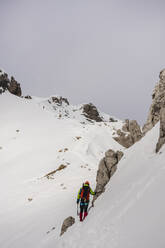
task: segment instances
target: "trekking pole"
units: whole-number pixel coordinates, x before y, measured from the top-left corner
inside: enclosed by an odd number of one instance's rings
[[[77,203],[77,216],[79,216],[78,205]]]
[[[90,211],[93,206],[94,208],[94,201],[92,201],[91,205],[88,210],[88,214],[89,212]]]

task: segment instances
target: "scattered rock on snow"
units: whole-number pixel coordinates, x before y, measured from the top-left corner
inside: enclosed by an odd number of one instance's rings
[[[28,95],[23,98],[28,99],[29,99],[29,100],[33,98],[29,95]]]
[[[61,237],[64,233],[65,231],[66,233],[67,229],[75,223],[75,217],[74,219],[71,215],[70,217],[66,218],[63,223],[62,226],[60,235]]]
[[[67,166],[62,164],[57,168],[59,169],[57,169],[53,171],[52,171],[44,176],[45,177],[47,177],[47,179],[54,179],[53,176],[56,172],[66,168]]]
[[[118,121],[113,118],[111,116],[109,119],[109,122],[116,122]]]
[[[51,232],[55,230],[55,227],[52,227],[51,230],[50,230],[45,233],[49,234]]]

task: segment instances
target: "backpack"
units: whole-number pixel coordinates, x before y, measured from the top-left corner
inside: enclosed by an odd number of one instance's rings
[[[89,200],[90,188],[89,186],[83,185],[82,189],[81,190],[81,194],[80,195],[81,201],[86,202],[90,201]]]

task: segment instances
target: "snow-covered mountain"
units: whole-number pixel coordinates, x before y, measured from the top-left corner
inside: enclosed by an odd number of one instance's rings
[[[164,232],[165,228],[164,217],[165,201],[163,197],[165,182],[165,145],[165,69],[160,74],[160,80],[156,87],[152,96],[153,100],[143,134],[135,121],[122,121],[100,112],[91,104],[83,104],[76,106],[70,105],[67,99],[57,96],[52,96],[48,98],[28,97],[17,97],[16,94],[21,92],[19,84],[14,79],[10,81],[2,74],[0,102],[0,185],[1,192],[0,217],[0,248],[20,248],[24,247],[41,248],[110,248],[156,248],[165,248]],[[104,156],[105,152],[110,149],[121,151],[125,154],[117,165],[117,170],[106,187],[105,193],[97,199],[87,218],[81,224],[77,215],[76,202],[77,193],[85,179],[90,181],[93,190],[96,185],[96,176],[99,162]],[[63,220],[69,216],[73,216],[76,221],[74,225],[68,229],[66,233],[60,237],[60,233]],[[118,143],[125,144],[128,150]]]
[[[97,122],[86,117],[83,113],[83,105],[75,106],[69,105],[66,100],[57,102],[58,96],[45,99],[34,97],[30,99],[21,98],[6,92],[0,95],[0,183],[1,193],[0,216],[0,247],[6,248],[33,247],[48,247],[52,238],[52,245],[56,243],[56,239],[58,238],[63,220],[70,215],[76,217],[76,201],[77,193],[83,181],[88,179],[93,189],[95,186],[95,179],[99,161],[110,147],[116,150],[123,150],[123,147],[116,142],[113,138],[117,129],[122,128],[123,122],[119,120],[113,122],[109,122],[110,116],[102,113],[98,113],[104,121]],[[59,168],[65,168],[54,173],[51,173]],[[44,176],[50,173],[48,177]],[[51,231],[54,226],[56,228]]]

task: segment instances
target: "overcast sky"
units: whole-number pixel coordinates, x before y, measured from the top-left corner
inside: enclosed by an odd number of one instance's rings
[[[0,61],[0,68],[3,68],[9,75],[13,75],[21,84],[23,90],[23,94],[28,95],[46,96],[57,94],[67,97],[71,103],[75,104],[92,102],[101,110],[122,119],[128,118],[138,120],[141,124],[145,121],[148,110],[151,103],[151,96],[154,85],[159,79],[159,71],[165,67],[165,0],[119,0],[0,0],[0,46],[1,50]]]

